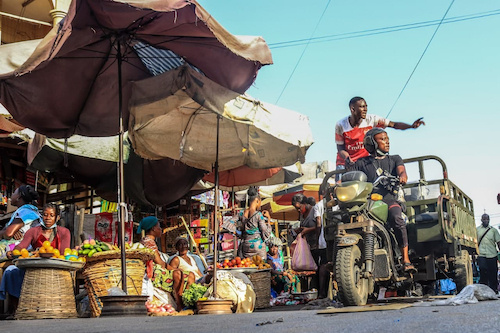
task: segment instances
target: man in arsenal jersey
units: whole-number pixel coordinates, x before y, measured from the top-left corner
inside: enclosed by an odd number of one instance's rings
[[[376,115],[367,114],[368,107],[366,101],[361,97],[353,97],[349,103],[351,115],[344,118],[337,122],[335,129],[335,139],[337,146],[337,169],[344,169],[345,164],[353,164],[357,159],[370,155],[364,148],[363,141],[366,132],[375,127],[383,128],[390,127],[401,130],[412,129],[418,128],[421,125],[425,125],[421,118],[417,119],[411,124],[400,122],[394,122]]]

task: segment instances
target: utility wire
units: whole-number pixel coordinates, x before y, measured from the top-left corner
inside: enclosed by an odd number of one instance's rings
[[[332,0],[328,0],[328,1],[312,33],[310,38],[309,38],[307,43],[304,48],[297,62],[286,83],[278,97],[275,104],[277,104],[282,96],[295,72],[300,62],[306,51],[311,39],[314,35],[324,15],[328,8],[331,1]]]
[[[310,44],[317,43],[322,43],[331,41],[349,39],[369,36],[408,30],[423,28],[440,24],[441,20],[431,20],[400,25],[378,28],[364,30],[323,36],[308,38],[272,43],[268,44],[271,49],[276,49],[290,47],[294,47],[306,44],[309,42]],[[491,16],[500,15],[500,9],[490,11],[453,17],[445,19],[441,24],[447,24],[482,18]]]
[[[444,14],[440,22],[436,28],[432,36],[421,55],[414,68],[403,87],[394,103],[385,118],[388,118],[401,96],[419,65],[436,34],[445,18],[452,6],[455,0],[452,0],[448,8]]]

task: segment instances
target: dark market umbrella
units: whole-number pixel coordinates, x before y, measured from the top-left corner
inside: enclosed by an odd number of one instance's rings
[[[119,134],[120,161],[118,165],[118,199],[120,208],[122,263],[122,288],[126,291],[126,278],[124,232],[125,210],[123,148],[124,123],[128,122],[128,97],[130,93],[130,82],[151,76],[152,69],[159,67],[169,69],[188,64],[219,84],[235,91],[242,93],[252,84],[261,65],[272,63],[268,47],[261,38],[241,40],[225,31],[196,1],[158,0],[129,1],[95,0],[74,0],[71,4],[66,18],[46,36],[27,62],[14,73],[0,76],[0,101],[19,123],[39,133],[55,138],[69,137],[75,134],[87,136],[110,136]]]
[[[215,82],[234,91],[242,93],[254,82],[257,72],[263,65],[272,63],[270,52],[263,39],[256,37],[240,39],[230,34],[195,1],[163,1],[147,0],[130,2],[144,8],[137,8],[129,5],[127,0],[118,1],[104,0],[74,0],[71,4],[66,18],[47,35],[27,62],[12,74],[0,76],[0,101],[17,121],[36,132],[55,138],[68,137],[75,134],[87,136],[111,136],[119,133],[119,115],[117,111],[119,100],[119,72],[120,67],[123,92],[122,109],[124,124],[128,122],[128,97],[130,93],[129,82],[152,76],[150,69],[160,68],[167,69],[189,63]],[[167,11],[154,11],[155,7]]]

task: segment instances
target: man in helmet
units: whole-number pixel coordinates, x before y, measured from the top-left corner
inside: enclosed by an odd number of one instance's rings
[[[497,245],[500,249],[500,234],[497,229],[489,226],[490,218],[488,214],[483,214],[481,218],[481,225],[477,227],[479,253],[477,258],[477,262],[480,272],[480,279],[479,283],[487,285],[496,292],[498,292],[498,286],[497,249]]]
[[[383,128],[390,127],[401,130],[413,128],[417,128],[421,125],[425,125],[421,118],[414,121],[411,125],[403,122],[394,122],[376,115],[367,114],[367,102],[361,97],[353,97],[349,103],[351,115],[344,118],[337,122],[335,129],[335,141],[337,145],[337,169],[344,169],[346,165],[352,164],[357,160],[370,154],[363,148],[363,141],[365,133],[372,128],[378,127]]]
[[[384,129],[376,127],[368,131],[364,138],[364,146],[370,155],[357,160],[352,166],[348,167],[349,170],[356,170],[363,171],[367,176],[368,181],[373,183],[380,175],[391,175],[397,177],[402,185],[406,184],[407,180],[406,170],[402,158],[398,155],[389,155],[389,138]],[[393,229],[402,253],[405,271],[414,271],[415,269],[410,261],[408,253],[408,241],[406,223],[402,216],[402,208],[397,199],[397,195],[380,185],[373,188],[373,193],[377,193],[383,196],[383,201],[387,204],[389,209],[388,220],[389,224]]]

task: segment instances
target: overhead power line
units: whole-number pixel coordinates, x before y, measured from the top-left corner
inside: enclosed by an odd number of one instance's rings
[[[440,23],[439,23],[430,39],[416,64],[407,80],[395,101],[391,108],[386,116],[386,118],[388,118],[407,86],[412,77],[419,65],[429,47],[438,31],[442,23],[447,15],[453,4],[455,0],[452,0],[449,6],[443,16]]]
[[[287,81],[276,101],[276,105],[278,103],[281,97],[286,89],[302,58],[306,51],[309,44],[309,42],[307,42],[296,64]],[[328,1],[320,17],[319,18],[317,23],[313,31],[309,40],[313,37],[323,17],[328,8],[331,1],[332,0],[328,0]]]
[[[310,38],[293,40],[273,43],[267,43],[271,49],[275,49],[300,46],[306,44],[323,43],[332,41],[356,38],[364,37],[401,31],[407,30],[418,29],[436,25],[453,23],[470,20],[478,19],[491,16],[500,15],[500,9],[491,11],[448,18],[442,21],[438,20],[425,21],[393,26],[356,31]]]

